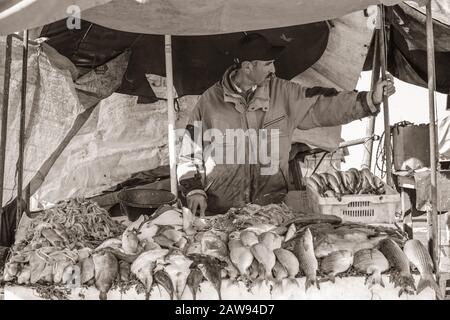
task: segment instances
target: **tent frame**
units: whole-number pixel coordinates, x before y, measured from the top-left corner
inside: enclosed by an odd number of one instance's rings
[[[435,69],[433,25],[431,7],[431,0],[428,0],[426,6],[427,51],[428,73],[430,133],[431,192],[431,200],[432,210],[428,211],[429,233],[429,246],[435,266],[436,274],[439,275],[439,240],[438,236],[437,203],[437,157],[436,153],[437,141],[435,118]],[[166,71],[167,87],[169,153],[171,180],[171,191],[177,196],[175,121],[176,117],[174,107],[173,74],[171,35],[165,35],[165,42]],[[25,131],[26,86],[28,50],[28,32],[26,29],[23,40],[23,59],[22,76],[21,107],[19,137],[18,186],[17,199],[22,199],[23,185],[23,159]],[[4,179],[4,171],[8,106],[9,102],[11,55],[11,39],[12,35],[8,35],[7,39],[4,90],[4,96],[0,151],[0,201],[3,197]],[[388,184],[391,180],[392,163],[389,134],[390,130],[389,119],[388,98],[384,97],[383,101],[385,132],[385,144],[387,160]],[[380,39],[380,61],[383,81],[386,79],[386,64],[384,52],[384,27],[382,26],[379,33]],[[23,212],[22,201],[17,201],[17,225]],[[375,81],[373,75],[372,82],[372,88]],[[0,209],[0,220],[2,211]]]

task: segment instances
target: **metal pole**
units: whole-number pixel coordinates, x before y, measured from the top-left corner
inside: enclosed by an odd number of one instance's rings
[[[28,50],[28,30],[25,30],[23,40],[23,55],[22,76],[21,99],[20,119],[19,136],[19,152],[17,169],[18,171],[18,180],[17,203],[16,227],[20,226],[19,225],[23,210],[22,206],[23,180],[24,145],[25,139],[25,127],[26,105],[27,81]]]
[[[374,34],[374,50],[372,67],[371,84],[371,91],[373,91],[377,82],[379,78],[380,71],[379,38],[379,29],[375,29]],[[373,143],[373,139],[369,139],[364,145],[364,151],[362,167],[367,167],[370,171],[372,163]],[[374,133],[376,117],[371,115],[368,119],[366,130],[366,136],[372,136]]]
[[[437,159],[436,155],[437,149],[436,121],[435,116],[435,101],[434,97],[436,84],[435,83],[435,67],[434,44],[433,24],[431,6],[431,0],[427,2],[426,9],[427,50],[428,78],[429,106],[430,153],[431,186],[431,202],[432,210],[428,211],[429,233],[429,248],[431,251],[433,260],[437,270],[438,265],[437,264],[439,252],[438,222],[437,209]]]
[[[386,181],[389,186],[394,186],[392,175],[392,161],[391,138],[391,134],[389,116],[389,102],[387,96],[383,95],[383,106],[385,138],[386,171]],[[386,58],[385,35],[384,20],[384,16],[382,13],[381,18],[381,26],[379,35],[380,37],[379,41],[380,45],[380,58],[382,79],[385,80],[387,79],[386,75],[387,65]],[[383,6],[381,6],[382,10],[381,12],[383,13]]]
[[[172,45],[171,40],[171,35],[165,35],[165,49],[166,71],[166,84],[167,94],[168,116],[168,131],[169,157],[170,169],[171,191],[174,195],[178,196],[177,187],[176,162],[176,145],[175,124],[176,116],[174,106],[173,79]]]
[[[12,36],[8,35],[6,39],[5,69],[4,74],[3,106],[2,115],[1,133],[0,150],[0,225],[1,225],[3,210],[3,198],[4,180],[5,160],[6,150],[7,128],[8,113],[9,105],[10,83],[11,68],[12,52]]]

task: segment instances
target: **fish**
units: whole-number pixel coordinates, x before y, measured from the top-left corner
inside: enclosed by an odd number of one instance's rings
[[[117,238],[111,238],[106,240],[98,246],[95,250],[98,251],[105,248],[112,248],[121,249],[122,247],[122,240]]]
[[[335,178],[339,187],[340,193],[343,194],[345,193],[345,189],[343,183],[341,174],[336,170],[332,170],[328,173],[331,175]]]
[[[220,269],[219,269],[214,265],[206,261],[205,262],[205,263],[198,264],[198,266],[197,266],[202,273],[205,278],[210,282],[216,291],[217,291],[219,300],[222,300],[221,290],[221,286],[222,282]]]
[[[158,226],[153,224],[148,221],[147,221],[140,226],[138,230],[137,236],[140,242],[147,241],[153,241],[153,237],[157,234],[159,230]]]
[[[82,285],[86,283],[95,277],[95,265],[92,256],[78,262],[78,266],[80,269],[81,277],[80,281]]]
[[[387,235],[369,238],[365,240],[362,239],[356,240],[349,238],[342,238],[338,235],[334,234],[325,234],[316,240],[316,246],[314,250],[316,258],[321,258],[325,257],[331,253],[336,251],[343,250],[349,250],[355,253],[358,251],[365,249],[371,249],[377,246],[380,241],[387,238]]]
[[[361,188],[363,180],[360,171],[355,168],[350,168],[350,169],[346,171],[353,175],[355,181],[354,184],[354,193],[358,195],[359,191]]]
[[[19,273],[19,263],[13,262],[9,262],[5,264],[5,265],[3,278],[5,282],[8,282],[14,280],[14,279]],[[44,264],[45,266],[45,261]]]
[[[286,233],[284,238],[284,242],[286,242],[290,240],[294,237],[297,230],[295,224],[291,223]]]
[[[40,255],[39,250],[36,250],[35,252],[31,254],[29,264],[31,268],[31,276],[30,280],[31,284],[35,284],[36,283],[41,279],[41,275],[45,268],[46,262],[45,258],[44,257]]]
[[[409,239],[405,244],[403,250],[409,261],[417,268],[419,272],[421,277],[418,284],[417,289],[417,295],[427,287],[432,288],[435,292],[438,298],[441,299],[442,297],[442,293],[438,285],[433,276],[433,263],[432,259],[424,245],[420,241],[416,239]]]
[[[173,300],[174,292],[174,287],[171,279],[165,270],[161,269],[154,273],[153,278],[154,276],[154,282],[155,282],[163,287],[167,292],[169,294],[170,300]]]
[[[193,261],[182,254],[172,254],[167,256],[165,260],[166,265],[164,269],[167,273],[171,279],[174,286],[175,292],[174,290],[176,296],[178,300],[181,300],[186,284],[187,278],[190,273],[190,267]]]
[[[191,270],[188,277],[186,281],[186,284],[190,290],[192,294],[193,298],[193,300],[196,300],[197,292],[199,291],[200,285],[204,278],[203,274],[201,270],[197,268],[193,268],[195,269],[191,269]]]
[[[276,262],[276,257],[273,251],[268,248],[263,244],[262,243],[258,243],[253,245],[250,249],[252,254],[257,261],[263,266],[265,273],[264,277],[267,281],[272,279],[272,270]]]
[[[114,282],[117,277],[119,270],[119,265],[117,260],[115,256],[111,253],[107,251],[95,253],[92,257],[95,269],[95,286],[100,292],[99,296],[100,300],[107,300],[107,293],[111,288]]]
[[[385,287],[381,274],[389,269],[389,263],[385,256],[377,249],[373,248],[374,249],[364,249],[357,251],[354,255],[354,261],[353,265],[358,271],[363,272],[367,274],[365,284],[369,283],[369,289],[373,287],[374,285],[379,284],[383,287]]]
[[[161,226],[173,226],[177,225],[179,226],[183,226],[183,221],[182,212],[180,212],[172,208],[172,209],[166,211],[162,213],[158,216],[149,221],[151,224]]]
[[[284,279],[288,278],[288,273],[285,267],[278,261],[277,260],[272,270],[273,275],[276,281],[279,283]]]
[[[290,251],[282,248],[274,249],[274,253],[277,259],[283,266],[287,271],[288,273],[289,278],[294,279],[297,274],[299,273],[300,267],[299,262],[296,256]]]
[[[120,281],[124,282],[128,282],[130,279],[131,268],[131,264],[123,260],[119,261],[119,273]]]
[[[384,239],[379,243],[378,248],[382,252],[389,262],[389,263],[396,271],[396,273],[392,275],[391,279],[395,287],[400,286],[399,297],[403,294],[401,293],[412,294],[416,290],[415,286],[414,279],[410,271],[410,263],[408,258],[396,242],[391,239]]]
[[[320,266],[320,270],[327,275],[327,279],[328,279],[333,283],[335,283],[335,276],[346,271],[352,266],[353,262],[353,252],[349,250],[339,250],[330,254],[322,259]]]
[[[228,249],[226,243],[217,235],[212,232],[204,232],[200,240],[201,246],[201,253],[212,256],[222,259],[228,256]]]
[[[323,178],[322,176],[316,173],[313,173],[309,178],[314,180],[319,187],[322,192],[320,193],[323,193],[327,188],[327,183]]]
[[[240,234],[240,239],[245,246],[250,247],[259,242],[259,240],[257,235],[255,232],[247,230],[243,230]]]
[[[125,254],[137,254],[140,249],[139,243],[139,239],[137,235],[137,231],[135,229],[131,230],[126,230],[123,232],[122,239],[122,248]]]
[[[305,287],[306,292],[310,286],[316,285],[319,290],[320,286],[317,280],[318,262],[314,253],[313,237],[308,227],[305,232],[301,237],[297,238],[295,243],[294,252],[299,262],[300,268],[306,276]]]
[[[229,242],[230,258],[232,262],[238,270],[241,276],[245,276],[248,274],[248,270],[252,263],[254,259],[254,257],[249,247],[244,246],[240,240],[232,240]]]
[[[368,168],[364,168],[360,170],[361,174],[365,179],[365,182],[366,180],[368,184],[370,188],[370,189],[375,190],[379,187],[375,184],[375,183],[373,179],[374,176],[373,175]]]
[[[258,236],[259,242],[266,246],[268,249],[272,251],[278,248],[281,248],[282,241],[282,237],[272,232],[265,232]]]
[[[320,185],[316,182],[317,181],[309,177],[307,178],[306,179],[306,183],[308,187],[312,190],[316,192],[320,195],[322,195],[324,191]]]
[[[327,181],[327,185],[334,191],[336,198],[340,201],[342,200],[341,187],[338,181],[335,177],[334,175],[327,173],[321,173],[322,177]]]

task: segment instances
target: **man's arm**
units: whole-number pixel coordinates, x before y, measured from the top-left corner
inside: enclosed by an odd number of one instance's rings
[[[200,100],[194,109],[187,126],[182,142],[179,154],[177,166],[177,176],[181,189],[187,200],[188,206],[195,215],[198,207],[201,216],[203,215],[206,209],[206,194],[203,188],[204,163],[203,160],[203,133],[201,125]]]
[[[290,110],[295,120],[295,127],[302,129],[310,129],[316,127],[327,127],[345,124],[371,115],[376,115],[380,110],[380,104],[384,93],[389,96],[396,92],[390,76],[389,81],[379,81],[376,86],[374,91],[365,92],[347,91],[338,92],[336,89],[319,87],[307,88],[299,86],[294,89],[292,85],[289,90]]]

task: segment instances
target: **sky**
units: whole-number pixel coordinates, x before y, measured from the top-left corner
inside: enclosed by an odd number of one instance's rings
[[[398,79],[394,79],[394,83],[396,88],[396,93],[389,98],[390,120],[391,125],[405,120],[416,124],[429,123],[428,90],[424,88],[409,84]],[[346,141],[365,137],[367,119],[362,120],[358,120],[344,126],[342,132],[342,138]],[[346,157],[346,162],[341,165],[341,168],[345,170],[352,167],[360,168],[363,157],[364,145],[349,147],[350,155]],[[438,120],[450,115],[450,111],[446,111],[446,96],[437,92],[436,97],[436,107]],[[371,72],[362,72],[356,88],[358,90],[370,90]],[[383,111],[381,111],[376,119],[375,130],[375,134],[380,135],[384,132],[384,122]],[[378,145],[378,140],[374,144],[374,154]]]

